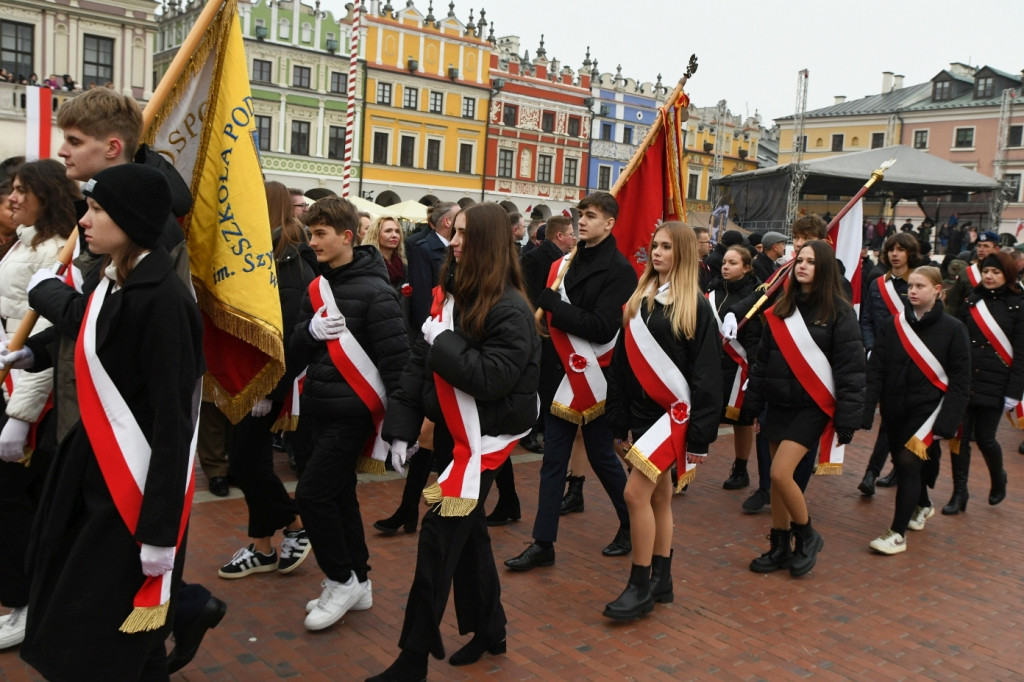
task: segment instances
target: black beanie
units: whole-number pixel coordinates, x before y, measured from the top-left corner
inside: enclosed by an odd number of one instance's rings
[[[1005,270],[1001,261],[993,254],[989,254],[979,265],[979,271],[983,270],[986,268],[994,268],[1000,270],[1008,281],[1012,278]]]
[[[720,241],[725,246],[731,246],[743,244],[744,240],[743,234],[736,230],[727,230],[722,235]]]
[[[91,197],[134,242],[144,249],[151,249],[156,246],[170,212],[172,200],[170,186],[161,172],[147,165],[129,163],[115,166],[102,170],[83,186],[82,191],[86,197]]]

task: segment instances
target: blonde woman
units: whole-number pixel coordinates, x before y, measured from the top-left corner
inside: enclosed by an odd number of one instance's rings
[[[404,235],[401,226],[395,218],[389,217],[379,217],[372,222],[361,239],[361,244],[372,246],[380,251],[388,271],[389,280],[397,293],[402,294],[402,286],[407,282],[407,275],[406,270],[407,260],[405,252]]]

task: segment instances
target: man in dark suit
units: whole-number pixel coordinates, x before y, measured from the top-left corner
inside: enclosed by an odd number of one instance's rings
[[[410,238],[406,243],[406,253],[408,264],[409,282],[412,288],[410,303],[410,328],[417,331],[429,315],[432,298],[432,288],[437,285],[440,271],[452,234],[455,217],[460,209],[457,203],[449,202],[441,202],[436,204],[428,219],[429,229],[420,234],[424,235],[416,240]]]

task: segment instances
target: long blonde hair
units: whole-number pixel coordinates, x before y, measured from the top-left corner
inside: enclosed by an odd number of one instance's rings
[[[673,221],[662,224],[653,236],[648,250],[648,261],[636,289],[626,304],[624,311],[624,322],[631,320],[637,313],[642,303],[648,313],[653,307],[659,277],[653,266],[652,258],[654,239],[659,231],[666,230],[672,247],[673,265],[668,277],[669,287],[669,299],[665,312],[674,334],[678,338],[692,339],[696,332],[699,297],[699,259],[696,235],[692,228],[684,222]]]
[[[393,222],[399,229],[400,240],[396,249],[403,263],[407,263],[405,248],[405,236],[400,222],[395,218],[387,216],[381,216],[371,222],[362,240],[361,244],[371,246],[380,251],[379,239],[385,222]]]

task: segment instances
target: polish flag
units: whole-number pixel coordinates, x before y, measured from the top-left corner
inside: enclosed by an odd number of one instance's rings
[[[25,153],[26,161],[33,161],[41,159],[49,159],[51,155],[52,101],[52,91],[49,87],[35,86],[26,86],[26,118]]]
[[[863,200],[860,200],[842,217],[838,224],[831,229],[828,236],[835,248],[837,259],[843,263],[845,270],[845,277],[851,283],[854,309],[859,314],[861,299],[862,268],[861,253],[863,242],[862,226],[863,222]]]
[[[1024,219],[1019,219],[1018,224],[1016,228],[1015,236],[1019,237],[1022,230],[1024,230]]]

